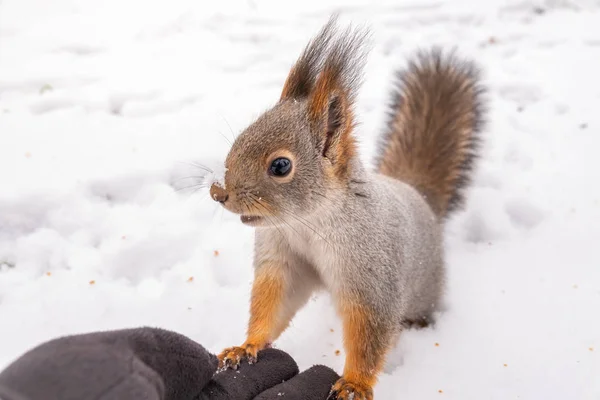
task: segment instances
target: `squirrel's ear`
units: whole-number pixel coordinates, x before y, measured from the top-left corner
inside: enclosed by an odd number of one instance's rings
[[[317,75],[322,66],[324,59],[329,47],[335,28],[335,24],[337,16],[333,15],[325,26],[324,25],[320,31],[307,45],[297,61],[291,69],[283,88],[281,95],[280,100],[290,99],[293,98],[298,99],[307,97],[314,87]]]
[[[353,104],[360,81],[363,58],[362,48],[366,37],[365,33],[348,31],[332,45],[330,52],[317,79],[313,89],[308,98],[308,115],[314,131],[319,135],[319,139],[322,144],[322,155],[331,161],[336,175],[341,177],[347,174],[350,161],[356,153],[354,139],[352,135],[354,124]]]
[[[309,98],[309,118],[317,133],[322,147],[321,150],[322,156],[329,159],[339,172],[343,172],[347,164],[354,154],[354,140],[352,134],[354,119],[351,100],[342,86],[338,85],[330,71],[325,70],[319,77],[314,90]]]

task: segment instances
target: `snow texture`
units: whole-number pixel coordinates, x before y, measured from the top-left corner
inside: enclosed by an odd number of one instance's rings
[[[341,13],[340,22],[370,26],[373,45],[358,102],[360,152],[368,163],[383,125],[391,75],[416,49],[436,45],[457,47],[462,56],[474,58],[483,66],[491,107],[482,158],[466,206],[447,226],[449,280],[447,307],[435,328],[405,332],[374,392],[377,399],[600,399],[600,223],[600,115],[597,110],[600,103],[600,5],[598,1],[443,0],[345,0],[282,2],[273,0],[173,1],[1,0],[0,11],[0,369],[34,345],[58,335],[148,325],[179,331],[215,351],[243,342],[251,284],[253,231],[210,199],[205,185],[222,175],[223,160],[235,135],[278,99],[287,71],[305,44],[335,10]],[[341,372],[344,358],[340,325],[327,295],[318,295],[300,313],[276,345],[296,358],[301,369],[322,362]]]

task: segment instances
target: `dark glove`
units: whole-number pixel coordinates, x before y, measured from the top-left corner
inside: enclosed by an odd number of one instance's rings
[[[201,395],[195,400],[249,400],[253,399],[262,392],[296,376],[299,371],[296,363],[291,356],[280,350],[271,348],[258,352],[258,362],[251,365],[245,362],[241,363],[237,370],[230,369],[217,373],[203,390]]]
[[[0,400],[43,400],[126,399],[173,400],[190,399],[208,383],[217,367],[217,358],[195,342],[180,334],[156,328],[140,328],[87,334],[64,337],[47,342],[27,352],[0,374]]]
[[[218,364],[216,356],[210,353],[202,346],[180,334],[156,328],[141,328],[104,332],[100,332],[64,337],[47,342],[29,351],[0,373],[0,400],[116,400],[120,399],[137,400],[212,400],[279,399],[283,396],[289,400],[325,400],[333,383],[340,377],[332,370],[323,366],[315,366],[300,374],[296,363],[288,354],[280,350],[268,349],[259,352],[257,364],[251,365],[243,362],[237,370],[227,370],[214,375]]]
[[[338,374],[330,368],[322,365],[315,365],[289,380],[264,391],[254,398],[256,400],[272,400],[276,399],[295,400],[326,400],[334,383],[340,378]]]

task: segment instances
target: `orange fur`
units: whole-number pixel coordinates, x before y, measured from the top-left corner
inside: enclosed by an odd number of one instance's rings
[[[326,156],[332,161],[334,176],[339,179],[343,180],[347,178],[349,174],[350,161],[356,156],[356,147],[355,140],[352,134],[354,126],[354,117],[351,100],[348,95],[348,91],[343,88],[340,81],[339,72],[333,68],[325,68],[317,80],[315,87],[309,98],[309,118],[315,129],[323,132],[323,135],[328,136],[328,124],[331,110],[329,110],[331,101],[335,99],[340,103],[339,110],[339,120],[340,126],[335,134],[331,134],[332,138],[325,138],[328,148]]]
[[[327,112],[327,108],[329,104],[330,96],[339,85],[336,79],[334,72],[329,69],[322,72],[317,81],[314,89],[310,96],[309,105],[309,118],[312,122],[317,124],[322,121]]]
[[[343,130],[339,140],[339,147],[337,156],[336,173],[337,176],[347,178],[349,175],[349,169],[351,161],[356,155],[357,152],[356,147],[356,142],[353,135],[354,123],[354,116],[350,107],[345,104],[345,113]]]
[[[278,324],[280,311],[284,294],[284,281],[281,272],[277,266],[272,267],[262,266],[256,270],[256,275],[252,290],[250,313],[250,319],[247,333],[248,337],[246,343],[267,344],[274,339],[273,335]]]
[[[343,322],[344,345],[346,353],[346,360],[343,375],[333,388],[339,395],[338,399],[345,399],[348,394],[354,392],[356,399],[373,399],[373,387],[377,381],[377,377],[383,368],[385,357],[392,342],[392,335],[387,331],[381,329],[382,324],[378,324],[376,318],[378,314],[374,311],[354,300],[345,299],[339,302],[339,309]]]
[[[284,84],[280,98],[281,101],[287,98],[293,97],[295,88],[299,85],[299,78],[298,67],[292,67],[288,76]]]
[[[242,359],[247,359],[252,362],[256,359],[259,351],[269,346],[272,342],[288,325],[283,326],[280,316],[284,293],[284,282],[282,273],[277,265],[262,265],[256,272],[251,295],[250,318],[247,333],[247,339],[241,346],[228,348],[218,355],[220,367],[231,366],[236,367]]]

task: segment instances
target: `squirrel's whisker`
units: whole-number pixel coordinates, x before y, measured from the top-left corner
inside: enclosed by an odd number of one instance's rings
[[[229,129],[233,139],[234,142],[236,138],[236,136],[234,132],[229,123],[225,117],[221,115],[221,117],[227,125]]]
[[[269,223],[277,229],[281,236],[280,239],[280,244],[285,236],[283,232],[276,223],[274,225],[272,222],[271,217],[275,219],[275,220],[282,223],[281,219],[274,215],[267,215],[263,213],[259,210],[256,210],[261,214],[260,216],[266,219],[268,223]],[[268,211],[268,210],[258,199],[249,203],[254,206],[259,206]],[[249,204],[248,199],[243,199],[242,203],[250,213],[253,211]]]
[[[180,188],[176,188],[175,191],[177,192],[188,189],[195,188],[203,189],[209,187],[205,184],[199,183],[201,184],[196,184]]]
[[[233,144],[233,142],[228,138],[220,131],[217,131],[226,141],[229,145],[230,146],[234,145]]]
[[[281,207],[286,215],[290,216],[310,230],[318,236],[334,249],[334,247],[324,236],[319,233],[316,229],[310,222],[287,209],[283,207]],[[262,200],[257,198],[253,194],[249,194],[255,198],[255,203],[264,202],[272,208],[272,205],[263,199]],[[283,222],[297,233],[299,234],[297,230],[293,229],[293,227],[283,219],[279,219]]]
[[[180,161],[179,163],[187,164],[194,167],[199,168],[205,171],[210,173],[214,173],[214,171],[208,167],[201,164],[189,162]]]
[[[205,176],[185,176],[187,177],[182,177],[177,179],[172,182],[174,183],[179,182],[186,179],[198,179],[200,180],[205,178]]]

